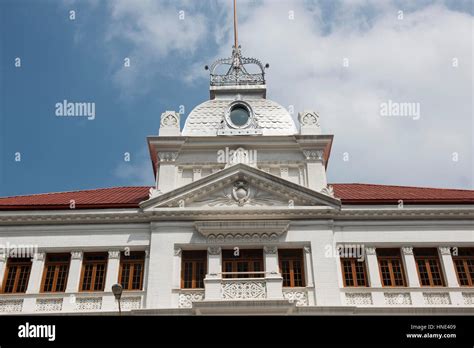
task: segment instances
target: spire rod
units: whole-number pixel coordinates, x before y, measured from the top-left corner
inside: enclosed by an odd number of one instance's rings
[[[233,1],[234,9],[234,46],[237,50],[238,46],[238,39],[237,22],[236,4],[236,0]]]

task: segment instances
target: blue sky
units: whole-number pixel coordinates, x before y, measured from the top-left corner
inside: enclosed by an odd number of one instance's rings
[[[146,146],[146,136],[158,134],[159,116],[164,111],[185,108],[183,120],[193,107],[209,97],[207,77],[203,67],[218,57],[230,55],[231,32],[230,1],[70,1],[0,0],[0,196],[118,186],[154,184]],[[336,134],[329,167],[329,181],[464,188],[473,187],[472,37],[473,13],[470,1],[441,2],[435,1],[282,1],[239,1],[240,37],[244,55],[257,57],[271,66],[267,76],[268,97],[297,112],[309,108],[319,111],[324,133]],[[381,117],[378,112],[380,103],[389,99],[394,101],[420,102],[422,112],[420,120]],[[64,100],[75,102],[95,102],[96,116],[93,121],[83,117],[55,117],[55,104]],[[350,67],[342,67],[341,60],[349,58]],[[131,61],[131,67],[122,66],[127,56]],[[131,162],[124,161],[125,152],[131,153]],[[450,66],[454,57],[459,61],[459,67]],[[14,67],[17,56],[21,59],[21,67]],[[76,20],[70,20],[70,10],[75,11]],[[401,9],[404,19],[396,19]],[[178,18],[181,10],[185,18]],[[343,159],[349,153],[349,161]]]

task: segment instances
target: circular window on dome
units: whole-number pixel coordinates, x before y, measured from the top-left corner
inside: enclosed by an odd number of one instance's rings
[[[235,128],[239,129],[248,128],[249,125],[252,124],[253,116],[253,112],[249,104],[243,101],[235,101],[230,104],[225,114],[225,118],[227,123],[230,128]]]
[[[250,118],[250,113],[247,107],[241,104],[237,104],[233,106],[232,106],[230,110],[230,117],[231,121],[235,126],[240,127],[241,127],[247,124]]]

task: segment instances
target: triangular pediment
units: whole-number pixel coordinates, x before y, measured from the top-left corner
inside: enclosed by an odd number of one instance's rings
[[[145,210],[152,210],[158,208],[197,208],[216,209],[228,207],[243,208],[268,207],[283,208],[291,208],[301,206],[320,206],[331,208],[340,208],[340,200],[304,187],[245,164],[237,164],[171,191],[157,196],[141,203],[140,207]]]

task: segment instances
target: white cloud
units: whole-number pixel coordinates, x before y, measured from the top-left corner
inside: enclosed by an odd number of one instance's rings
[[[473,184],[472,26],[474,18],[467,13],[450,10],[441,3],[432,4],[405,2],[373,1],[312,2],[267,0],[258,2],[239,2],[239,36],[244,55],[256,57],[272,65],[267,75],[268,97],[286,106],[294,104],[295,110],[314,109],[319,111],[324,132],[336,134],[329,167],[330,180],[334,182],[366,182],[407,185],[472,188]],[[231,16],[231,2],[220,3],[210,2],[205,10],[194,2],[145,1],[135,2],[121,0],[111,2],[108,44],[116,47],[119,41],[132,46],[131,58],[141,62],[128,71],[121,69],[114,74],[114,81],[125,90],[130,91],[130,86],[145,88],[155,78],[157,61],[165,57],[187,58],[189,73],[180,75],[188,83],[205,76],[201,67],[211,61],[207,56],[196,60],[191,58],[197,47],[212,39],[220,48],[215,57],[230,56],[232,43]],[[415,102],[421,104],[421,119],[416,121],[405,118],[385,118],[380,116],[380,103],[389,100],[401,102]],[[176,19],[182,7],[188,18],[182,22]],[[350,162],[342,161],[344,151],[350,154]],[[342,67],[343,58],[349,58],[349,68]],[[453,57],[459,59],[459,67],[452,68]],[[404,10],[404,20],[397,19],[399,10]],[[459,153],[459,162],[452,161],[454,152]],[[294,12],[294,20],[289,20],[289,10]]]
[[[205,15],[194,10],[195,6],[194,2],[184,1],[177,2],[144,0],[140,1],[117,0],[107,2],[109,17],[107,25],[108,29],[105,35],[105,43],[109,46],[112,63],[120,68],[114,70],[112,79],[122,92],[122,96],[128,96],[147,92],[157,78],[158,73],[171,78],[176,75],[176,71],[170,71],[170,64],[166,69],[160,65],[161,60],[170,56],[174,57],[189,58],[206,37],[207,32],[206,25],[207,19]],[[130,58],[131,66],[123,69],[123,62],[124,56]],[[128,51],[124,51],[124,47],[129,47]]]
[[[240,36],[244,38],[243,47],[245,54],[259,57],[272,64],[267,77],[269,97],[287,106],[294,105],[296,110],[311,108],[319,111],[324,132],[336,134],[330,164],[330,181],[351,182],[358,181],[391,184],[461,187],[472,187],[473,170],[472,95],[472,33],[473,17],[464,13],[451,11],[439,4],[404,13],[403,21],[397,19],[397,8],[385,5],[377,8],[378,14],[370,20],[356,16],[359,10],[357,3],[367,6],[367,2],[343,4],[338,11],[344,19],[328,33],[324,33],[320,13],[309,12],[302,2],[267,2],[253,10],[246,21],[240,24]],[[417,102],[421,104],[421,120],[415,121],[405,118],[384,118],[379,115],[380,103],[389,99],[401,102]],[[350,155],[350,162],[344,162],[341,155],[347,151]],[[459,68],[452,68],[453,57],[459,58]],[[288,20],[288,9],[294,10],[295,20]],[[344,68],[341,62],[346,56],[349,60],[349,68]],[[453,162],[453,152],[459,152],[459,162]]]
[[[117,164],[113,172],[114,176],[124,181],[124,185],[139,186],[154,186],[154,181],[153,170],[150,158],[149,157],[147,148],[145,147],[139,151],[130,153],[129,161],[124,160]]]

